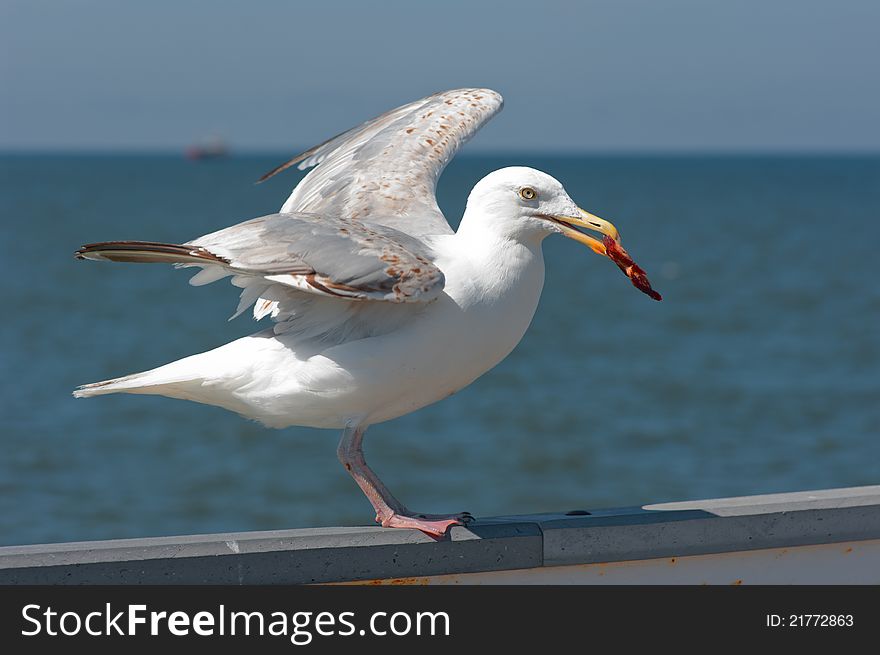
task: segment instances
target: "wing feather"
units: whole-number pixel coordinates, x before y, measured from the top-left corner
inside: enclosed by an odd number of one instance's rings
[[[378,224],[367,224],[352,220],[298,213],[286,213],[260,217],[199,238],[183,245],[189,248],[205,252],[228,263],[228,274],[239,273],[259,277],[265,282],[283,285],[302,291],[357,300],[379,300],[391,302],[423,302],[432,300],[443,290],[444,274],[431,262],[431,253],[423,243],[405,234]]]
[[[436,184],[443,170],[461,146],[503,107],[501,94],[489,89],[468,88],[442,92],[391,110],[296,156],[265,175],[262,180],[296,164],[301,169],[316,166],[296,187],[282,208],[282,212],[305,212],[343,216],[391,227],[414,236],[452,233],[436,202]]]
[[[184,244],[173,244],[139,241],[121,241],[90,244],[77,251],[77,258],[130,262],[151,262],[172,263],[180,267],[201,266],[190,282],[198,286],[232,275],[232,284],[242,289],[235,317],[254,304],[254,316],[258,319],[270,314],[278,321],[298,320],[301,326],[304,307],[316,307],[307,297],[317,296],[338,301],[333,310],[344,323],[355,311],[351,306],[363,304],[355,301],[382,301],[395,304],[424,304],[437,298],[444,288],[444,274],[431,261],[432,253],[422,242],[388,227],[364,224],[358,221],[306,214],[275,214],[254,219],[204,236]]]

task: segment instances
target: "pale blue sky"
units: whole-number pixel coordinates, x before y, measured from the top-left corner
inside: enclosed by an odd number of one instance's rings
[[[605,2],[409,0],[370,2],[317,1],[79,0],[0,0],[0,149],[177,149],[201,137],[219,133],[238,149],[290,150],[292,146],[309,145],[393,106],[442,89],[474,85],[494,87],[505,95],[506,109],[470,146],[469,151],[534,149],[611,151],[700,150],[880,150],[880,3],[875,0],[736,0],[609,0]]]

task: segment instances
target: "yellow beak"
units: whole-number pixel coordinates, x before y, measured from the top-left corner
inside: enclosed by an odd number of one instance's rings
[[[562,216],[555,216],[551,217],[561,226],[564,235],[587,246],[600,255],[607,256],[606,249],[603,242],[582,232],[578,228],[590,230],[607,236],[619,243],[620,239],[619,231],[612,223],[596,216],[578,207],[580,213],[580,217]]]

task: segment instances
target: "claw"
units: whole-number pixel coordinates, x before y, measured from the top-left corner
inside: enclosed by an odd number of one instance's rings
[[[436,515],[416,514],[412,515],[394,514],[380,523],[385,527],[417,529],[435,538],[442,537],[447,534],[449,528],[455,525],[464,526],[474,521],[474,517],[466,512],[454,515]]]

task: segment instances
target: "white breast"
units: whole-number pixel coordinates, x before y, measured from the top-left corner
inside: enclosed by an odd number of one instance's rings
[[[445,293],[417,320],[398,331],[374,339],[367,356],[353,344],[325,353],[352,374],[355,381],[366,382],[370,391],[356,393],[360,402],[351,402],[365,423],[375,423],[395,418],[442,399],[463,388],[503,360],[520,341],[531,321],[539,300],[544,278],[544,266],[539,242],[530,246],[518,242],[473,240],[463,243],[454,237],[445,237],[437,245],[438,263],[446,275]],[[344,349],[351,351],[354,357],[338,359]]]

